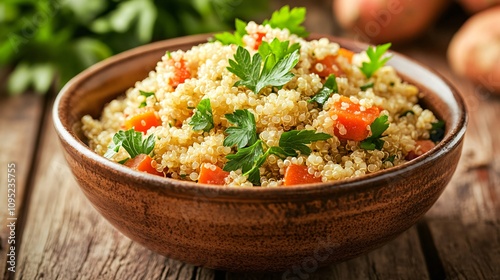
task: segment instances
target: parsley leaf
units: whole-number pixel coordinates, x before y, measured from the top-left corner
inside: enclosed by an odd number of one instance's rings
[[[281,42],[276,38],[270,43],[263,41],[259,47],[258,51],[260,55],[264,58],[268,57],[266,63],[265,67],[270,69],[279,61],[286,57],[286,55],[291,54],[296,50],[300,50],[300,44],[296,43],[289,46],[289,41],[285,41]]]
[[[138,91],[140,91],[140,95],[145,96],[143,97],[148,98],[150,96],[155,96],[155,93],[153,92],[148,92],[140,90]],[[146,101],[143,101],[139,106],[139,108],[142,108],[146,106],[147,105]]]
[[[250,146],[243,148],[239,148],[236,154],[230,154],[225,157],[230,160],[224,165],[223,170],[228,171],[232,171],[237,170],[241,168],[243,173],[250,171],[254,167],[255,161],[256,163],[263,154],[264,154],[262,144],[262,140],[258,140]]]
[[[245,27],[246,27],[247,23],[239,19],[235,19],[235,25],[236,29],[233,33],[227,32],[219,33],[214,35],[214,39],[221,42],[224,45],[235,44],[243,47],[243,43],[242,39],[245,34],[247,34]]]
[[[118,152],[120,147],[123,147],[127,152],[131,158],[133,158],[140,154],[144,154],[149,155],[152,151],[154,147],[155,143],[155,138],[153,133],[145,139],[143,139],[143,133],[134,130],[134,129],[130,129],[126,131],[121,130],[116,133],[113,137],[113,141],[108,148],[107,152],[103,156],[110,159],[113,156]]]
[[[298,156],[297,150],[302,154],[307,155],[311,153],[311,149],[306,145],[316,141],[329,139],[333,136],[325,133],[318,133],[313,130],[292,130],[282,134],[279,141],[279,146],[270,147],[264,152],[262,140],[258,140],[249,147],[239,148],[236,154],[230,154],[225,157],[229,160],[223,168],[226,171],[233,171],[241,168],[243,175],[247,176],[247,180],[251,182],[255,185],[260,185],[260,173],[259,169],[264,163],[270,154],[274,154],[282,158],[289,156]]]
[[[383,45],[379,45],[375,47],[368,47],[366,53],[370,60],[369,62],[363,62],[360,69],[367,78],[369,78],[391,58],[390,56],[383,57],[387,50],[391,47],[391,43],[387,43]]]
[[[445,132],[445,122],[441,120],[438,121],[432,124],[432,127],[430,131],[430,139],[435,143],[440,141],[443,139]]]
[[[257,140],[256,128],[256,124],[254,115],[248,110],[244,109],[245,110],[237,110],[232,114],[226,114],[225,116],[229,122],[238,126],[234,127],[230,127],[225,130],[228,135],[224,140],[223,145],[226,146],[231,147],[235,145],[239,148],[254,144]]]
[[[210,99],[202,99],[199,103],[196,108],[196,111],[192,117],[190,122],[188,123],[193,126],[193,130],[202,130],[206,132],[210,131],[214,126],[212,109],[211,106]]]
[[[336,82],[336,78],[334,74],[330,74],[332,75],[329,75],[323,86],[318,93],[311,98],[308,102],[315,102],[322,106],[323,106],[333,92],[338,92],[338,87]]]
[[[366,150],[382,149],[385,142],[380,138],[384,137],[382,135],[389,126],[388,120],[388,116],[386,115],[382,115],[374,120],[372,124],[370,126],[372,134],[372,135],[364,140],[360,142],[360,147]]]
[[[410,114],[410,115],[414,115],[415,114],[413,110],[408,110],[404,112],[399,115],[401,117],[406,116]]]
[[[302,7],[297,7],[290,10],[289,6],[287,5],[283,7],[278,11],[275,11],[272,15],[270,20],[264,20],[263,25],[269,24],[272,28],[288,29],[292,33],[297,35],[301,37],[307,37],[308,33],[305,28],[302,24],[305,20],[306,14],[306,8]]]
[[[360,85],[360,89],[363,91],[365,91],[369,88],[373,88],[374,84],[374,82],[370,82],[365,84],[361,86]]]
[[[294,51],[272,65],[268,60],[276,56],[269,55],[265,58],[264,63],[265,67],[262,67],[262,55],[256,52],[251,58],[249,51],[239,45],[233,60],[230,58],[228,70],[233,73],[241,79],[235,83],[235,86],[245,86],[257,94],[266,86],[282,86],[292,79],[295,76],[290,71],[298,63],[299,59],[298,49]]]
[[[326,140],[333,137],[330,134],[317,132],[313,130],[292,130],[283,133],[280,138],[279,142],[279,146],[282,150],[284,155],[291,156],[298,156],[297,150],[302,154],[307,155],[311,154],[311,149],[305,144],[310,144],[315,141]]]

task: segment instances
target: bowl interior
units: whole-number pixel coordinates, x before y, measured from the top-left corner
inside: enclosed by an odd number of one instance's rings
[[[66,85],[58,96],[54,108],[54,121],[58,134],[64,141],[80,150],[85,155],[111,168],[123,171],[127,169],[105,159],[91,151],[86,144],[86,140],[81,131],[80,118],[88,113],[95,118],[99,116],[105,104],[123,93],[138,81],[143,79],[155,68],[156,64],[167,51],[186,50],[195,45],[206,42],[209,35],[204,34],[163,41],[147,45],[122,53],[97,64],[78,75]],[[467,121],[464,104],[462,99],[453,86],[438,74],[426,67],[400,54],[394,53],[388,64],[394,66],[403,79],[418,86],[423,93],[422,105],[430,109],[441,119],[445,121],[446,131],[444,138],[432,151],[412,161],[393,168],[366,175],[361,178],[355,178],[327,184],[334,186],[363,185],[362,181],[384,176],[391,173],[396,175],[410,165],[421,164],[432,160],[448,149],[456,145],[463,138]],[[214,189],[219,194],[227,192],[229,196],[238,193],[244,197],[250,192],[279,192],[283,193],[290,190],[282,189],[246,188],[242,190],[224,189],[214,186],[196,184],[177,181],[170,185],[188,188],[201,188]],[[332,41],[338,42],[342,47],[358,52],[366,49],[368,45],[348,39],[324,35],[311,35],[309,39],[317,39],[325,36]],[[303,188],[314,192],[315,185],[294,186],[292,193]],[[149,180],[157,185],[162,185],[164,178],[154,178],[149,175]]]

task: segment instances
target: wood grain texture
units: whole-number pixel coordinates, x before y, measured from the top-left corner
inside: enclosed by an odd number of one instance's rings
[[[465,79],[458,77],[451,72],[442,51],[435,49],[430,53],[423,53],[420,45],[407,51],[409,55],[433,68],[459,88],[466,103],[469,115],[469,122],[468,129],[464,142],[462,157],[456,173],[440,198],[426,216],[426,220],[440,261],[446,275],[450,279],[498,279],[500,272],[500,149],[500,122],[498,122],[498,112],[500,112],[500,98],[469,82]],[[429,39],[427,43],[433,45],[444,45],[441,43],[432,44],[433,42],[447,40],[442,38]]]
[[[0,96],[0,134],[2,138],[0,142],[0,199],[1,203],[0,216],[1,225],[0,230],[0,276],[7,277],[7,254],[8,246],[7,241],[10,231],[6,226],[8,216],[7,207],[7,165],[12,162],[16,164],[15,172],[16,186],[16,213],[15,217],[19,217],[23,204],[23,199],[26,193],[26,187],[29,179],[31,164],[34,160],[39,124],[43,109],[43,97],[31,94],[25,94],[25,95],[13,97]],[[18,248],[20,241],[20,219],[16,223],[16,245]]]
[[[148,250],[134,243],[116,231],[103,219],[96,212],[80,191],[65,162],[51,123],[47,122],[44,126],[44,134],[41,144],[43,149],[36,173],[36,180],[32,190],[30,206],[24,231],[23,245],[20,252],[19,267],[15,279],[172,279],[191,279],[194,267],[172,260],[167,259]]]

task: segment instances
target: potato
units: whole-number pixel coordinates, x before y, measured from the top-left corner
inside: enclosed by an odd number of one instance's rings
[[[333,0],[333,13],[340,25],[345,29],[353,32],[356,39],[363,41],[369,41],[375,43],[383,43],[388,42],[397,43],[411,40],[427,29],[448,4],[449,0],[422,0],[418,1],[410,0]]]
[[[490,7],[500,3],[500,0],[459,0],[460,5],[468,12],[471,13],[476,13]]]
[[[500,5],[476,14],[466,21],[466,22],[453,37],[448,48],[448,59],[451,67],[455,72],[472,80],[473,81],[482,85],[491,92],[500,93]]]

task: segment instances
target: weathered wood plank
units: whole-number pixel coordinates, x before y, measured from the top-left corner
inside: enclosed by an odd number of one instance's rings
[[[280,273],[259,274],[243,273],[228,273],[226,279],[294,279],[429,279],[417,232],[414,226],[394,240],[379,248],[367,254],[348,261],[333,265],[328,267],[316,268],[309,263],[305,262],[292,267],[287,271]]]
[[[442,56],[435,56],[416,51],[410,54],[434,68],[454,84],[461,92],[467,105],[469,116],[469,122],[468,129],[464,143],[463,154],[458,168],[452,180],[438,201],[425,217],[427,221],[437,253],[447,277],[451,279],[498,279],[500,272],[500,163],[500,148],[498,144],[500,140],[500,125],[496,112],[500,112],[500,99],[493,96],[479,87],[472,84],[466,80],[455,76],[450,70]]]
[[[65,161],[51,122],[49,120],[44,126],[44,134],[40,145],[43,149],[37,167],[26,224],[24,230],[23,244],[21,248],[18,271],[15,279],[182,279],[191,279],[194,271],[194,267],[158,255],[129,240],[111,227],[93,208],[79,189]]]
[[[42,96],[30,94],[25,94],[20,96],[10,97],[0,94],[0,134],[2,138],[0,142],[0,164],[1,168],[0,175],[0,199],[2,207],[0,214],[1,225],[0,230],[0,276],[7,278],[8,269],[7,256],[10,250],[10,246],[14,245],[18,248],[20,241],[20,230],[19,225],[20,221],[14,220],[6,220],[9,218],[18,218],[23,206],[23,199],[26,193],[26,187],[30,173],[31,163],[33,160],[39,125],[39,121],[41,117],[44,105]],[[7,194],[8,167],[9,163],[15,164],[15,184],[15,212],[12,217],[8,211]],[[8,244],[8,238],[10,235],[10,230],[6,225],[11,222],[16,222],[15,239],[16,244]]]
[[[500,110],[500,104],[498,100],[490,100],[482,104],[482,109],[477,111],[471,116],[470,127],[481,126],[484,122],[491,127],[489,133],[483,133],[475,137],[481,137],[483,141],[469,141],[465,143],[469,150],[478,150],[487,149],[492,152],[490,157],[491,161],[472,167],[467,164],[467,157],[463,158],[465,167],[452,180],[442,197],[428,215],[429,226],[445,270],[448,276],[453,279],[498,279],[500,272],[500,199],[500,183],[500,155],[498,147],[493,143],[499,143],[498,128],[498,121],[488,116],[488,112],[492,109]]]

